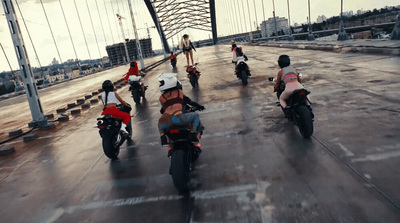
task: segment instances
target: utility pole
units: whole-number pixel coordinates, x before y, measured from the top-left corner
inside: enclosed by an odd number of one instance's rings
[[[141,65],[141,70],[145,70],[145,67],[142,52],[140,43],[137,31],[136,24],[134,18],[131,2],[131,0],[128,0],[129,7],[130,9],[130,13],[132,21],[132,23],[134,31],[136,43],[136,46],[137,50]]]
[[[314,36],[312,32],[311,20],[310,13],[310,0],[308,0],[308,15],[309,13],[308,18],[309,28],[309,32],[307,40],[310,41],[311,41],[315,40]]]
[[[277,29],[277,24],[275,14],[275,7],[274,0],[273,1],[273,11],[274,23],[275,31],[275,35],[278,36]]]
[[[288,40],[291,41],[295,40],[294,39],[292,35],[291,27],[290,16],[290,9],[289,0],[287,0],[288,10],[288,15],[289,29],[289,36]]]
[[[344,28],[343,17],[343,0],[341,0],[341,12],[340,17],[339,32],[337,41],[340,41],[349,40],[349,38]]]
[[[122,19],[126,19],[125,18],[118,14],[116,14],[117,18],[118,18],[120,27],[121,29],[121,33],[123,38],[123,42],[125,50],[126,56],[126,63],[129,63],[130,61],[129,55],[126,43],[124,32],[123,30]]]
[[[12,0],[3,0],[2,2],[6,18],[9,22],[9,28],[12,39],[16,52],[17,59],[20,67],[20,75],[23,81],[25,89],[33,120],[29,124],[30,128],[36,126],[40,128],[50,128],[54,127],[54,124],[49,124],[46,117],[44,116],[38,93],[37,87],[33,75],[33,71],[31,67],[24,43],[18,23]]]

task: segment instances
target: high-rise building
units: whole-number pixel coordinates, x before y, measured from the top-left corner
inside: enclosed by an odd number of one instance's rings
[[[275,27],[275,19],[272,17],[271,17],[261,23],[261,29],[262,37],[269,37],[273,35],[273,34],[277,35],[277,33],[283,34],[281,33],[283,30],[284,34],[288,34],[289,32],[289,26],[288,21],[286,18],[282,17],[276,17],[276,30]]]
[[[317,21],[317,23],[321,23],[327,20],[326,16],[322,15],[323,16],[318,16]]]
[[[126,59],[126,55],[124,45],[125,44],[121,43],[114,44],[110,46],[106,46],[106,50],[108,55],[108,58],[112,65],[122,64],[131,61],[136,60],[139,58],[135,40],[130,40],[126,42],[127,47],[129,56],[128,60]],[[150,38],[148,39],[140,39],[139,41],[141,46],[142,54],[144,58],[155,55],[154,54],[152,48],[152,43]]]

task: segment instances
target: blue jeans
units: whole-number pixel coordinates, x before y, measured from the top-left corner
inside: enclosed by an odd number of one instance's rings
[[[160,117],[159,125],[159,129],[162,133],[164,129],[167,129],[173,126],[179,126],[184,127],[190,124],[192,125],[194,133],[199,133],[202,131],[203,127],[202,125],[198,114],[194,112],[189,112],[191,113],[182,113],[177,115],[171,116],[169,120],[166,120]],[[165,120],[166,121],[163,121],[161,120]]]

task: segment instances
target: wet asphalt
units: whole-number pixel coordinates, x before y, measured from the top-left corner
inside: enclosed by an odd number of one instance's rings
[[[104,156],[98,131],[94,127],[103,107],[96,103],[76,117],[72,115],[69,122],[56,123],[55,130],[34,130],[40,137],[28,143],[18,139],[4,145],[16,148],[16,153],[0,157],[0,222],[369,222],[400,222],[400,176],[399,172],[400,150],[400,100],[399,57],[287,49],[244,45],[252,75],[246,88],[234,77],[229,46],[222,45],[198,49],[194,54],[202,74],[199,81],[199,88],[192,89],[185,74],[186,57],[179,55],[176,71],[167,62],[148,73],[144,80],[149,87],[145,100],[139,106],[134,104],[127,87],[119,88],[118,93],[133,106],[133,142],[122,144],[119,160],[113,161]],[[180,196],[174,187],[168,171],[169,165],[166,148],[161,147],[157,129],[160,108],[157,76],[163,72],[177,72],[186,95],[207,108],[199,113],[205,129],[201,142],[204,151],[194,165],[192,176],[193,189],[189,196]],[[304,85],[310,92],[315,116],[313,136],[309,139],[302,138],[297,128],[284,119],[282,112],[275,104],[277,100],[273,92],[273,84],[267,80],[278,72],[277,59],[280,54],[289,54],[293,65],[302,72]],[[97,74],[95,83],[89,78],[77,82],[81,89],[71,85],[54,88],[41,98],[48,111],[58,108],[75,97],[99,88],[103,79],[120,77],[128,66]],[[4,115],[23,108],[23,99],[15,98],[0,102],[9,104],[1,108]],[[28,112],[15,122],[30,119]],[[65,89],[76,89],[75,96]]]

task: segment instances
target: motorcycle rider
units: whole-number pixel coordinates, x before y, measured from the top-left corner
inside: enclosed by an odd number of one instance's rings
[[[237,47],[235,43],[234,45],[235,47],[233,51],[233,56],[232,63],[235,63],[235,75],[237,75],[237,57],[244,57],[245,61],[249,60],[248,59],[248,58],[242,50],[242,47]],[[250,69],[248,65],[246,63],[247,68],[249,71],[248,77],[249,76],[251,76],[250,71]]]
[[[173,52],[171,52],[170,57],[171,63],[173,59],[174,60],[177,61],[176,58],[176,57]]]
[[[141,75],[136,61],[130,63],[130,67],[128,71],[124,76],[124,79],[127,83],[129,79],[129,76],[139,76]],[[144,86],[144,83],[142,79],[141,83],[142,87],[142,90],[144,93],[147,88],[147,86]]]
[[[290,57],[287,55],[280,55],[278,60],[278,64],[281,69],[278,73],[277,76],[276,82],[274,88],[274,92],[279,91],[280,85],[282,81],[285,85],[285,89],[284,90],[281,94],[279,98],[280,104],[283,109],[284,109],[285,117],[290,117],[289,111],[290,111],[289,107],[287,105],[286,101],[293,92],[295,90],[300,89],[304,89],[304,87],[301,82],[301,80],[296,70],[290,64]],[[312,110],[310,104],[308,100],[306,100],[307,105],[308,109],[312,112]]]
[[[119,102],[125,106],[129,106],[129,104],[124,101],[115,91],[114,93],[114,87],[113,83],[109,80],[103,81],[102,88],[104,91],[102,94],[102,100],[104,107],[103,111],[101,115],[105,115],[108,114],[115,118],[120,119],[122,120],[121,129],[120,129],[126,136],[129,134],[126,130],[126,125],[130,122],[131,118],[130,114],[125,112],[121,111],[116,107],[118,102]]]
[[[184,113],[182,112],[185,95],[184,95],[179,82],[176,77],[177,73],[162,73],[158,79],[160,83],[159,89],[162,93],[159,99],[162,106],[163,113],[159,120],[158,125],[160,136],[162,146],[168,144],[168,140],[166,135],[164,134],[164,130],[169,128],[173,126],[190,126],[190,130],[192,133],[189,140],[192,140],[192,142],[198,143],[201,133],[204,128],[201,122],[198,114],[194,112]],[[204,107],[195,103],[198,105],[198,109],[200,110],[204,109]]]

